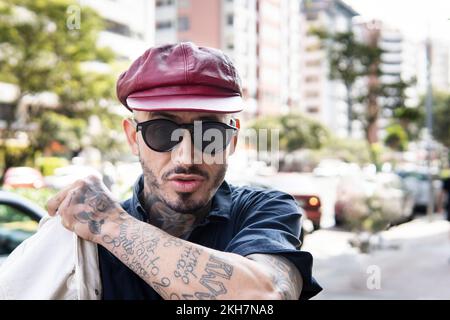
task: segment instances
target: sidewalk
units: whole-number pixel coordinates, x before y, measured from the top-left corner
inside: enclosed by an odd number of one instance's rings
[[[314,299],[450,299],[450,224],[439,217],[430,222],[427,218],[423,217],[396,227],[382,233],[384,241],[384,247],[369,254],[362,254],[348,244],[348,240],[353,237],[352,233],[333,230],[320,230],[306,237],[303,249],[310,252],[314,257],[313,275],[325,290]],[[380,288],[369,289],[371,282],[367,280],[378,276]]]

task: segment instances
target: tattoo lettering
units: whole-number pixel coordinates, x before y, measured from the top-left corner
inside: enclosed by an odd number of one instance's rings
[[[197,248],[190,246],[186,246],[180,258],[177,263],[176,269],[174,272],[174,276],[177,278],[181,278],[184,284],[188,284],[191,276],[197,279],[197,277],[194,273],[195,268],[197,265],[198,258],[201,254],[201,250]]]
[[[196,292],[195,295],[196,298],[201,300],[208,299],[215,299],[217,296],[228,293],[226,287],[222,281],[222,279],[229,280],[233,273],[233,266],[221,259],[212,255],[211,255],[207,264],[205,268],[205,274],[201,276],[200,282],[209,292]]]
[[[167,288],[170,286],[171,282],[169,278],[165,277],[163,277],[160,282],[153,281],[152,284],[153,289],[164,299],[166,300],[170,298],[170,295],[166,292],[166,288]]]
[[[104,243],[112,246],[111,252],[120,255],[120,259],[127,264],[130,268],[132,270],[144,279],[148,279],[151,275],[155,276],[159,274],[160,269],[157,263],[160,258],[160,256],[154,256],[161,237],[152,235],[141,224],[129,226],[126,221],[119,226],[119,236],[112,238],[106,235],[103,238]],[[121,247],[123,251],[117,249]]]
[[[179,247],[183,245],[183,244],[182,240],[177,238],[171,237],[162,245],[167,248],[172,246]]]

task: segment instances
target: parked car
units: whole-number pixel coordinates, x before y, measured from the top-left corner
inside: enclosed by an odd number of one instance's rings
[[[379,173],[371,176],[359,175],[355,175],[341,178],[337,185],[335,208],[335,219],[337,227],[343,225],[347,220],[358,218],[358,205],[361,215],[367,213],[369,209],[360,206],[368,206],[367,199],[375,199],[377,206],[379,206],[381,211],[386,217],[390,225],[394,225],[412,219],[413,215],[414,201],[413,196],[403,184],[401,179],[398,175],[390,173]]]
[[[319,229],[321,224],[322,210],[322,203],[320,199],[319,192],[316,188],[317,184],[313,182],[314,177],[306,174],[290,173],[279,173],[270,177],[266,177],[264,181],[273,188],[288,193],[294,197],[305,212],[306,216],[312,223],[315,230]]]
[[[43,177],[41,173],[37,170],[33,168],[29,167],[11,167],[6,171],[4,179],[4,187],[17,188],[40,188],[45,186],[45,182]]]
[[[424,170],[415,170],[411,171],[400,171],[396,173],[401,177],[406,188],[414,197],[414,212],[426,212],[427,205],[430,201],[434,201],[434,208],[437,208],[438,201],[438,197],[441,189],[442,183],[437,175],[433,174],[432,176],[433,196],[433,200],[430,192],[427,172]]]
[[[319,163],[313,170],[314,175],[320,177],[335,177],[351,175],[361,172],[361,168],[357,164],[353,163],[349,163],[336,159],[322,159]]]
[[[38,223],[47,213],[44,209],[25,198],[14,193],[0,190],[0,262],[16,248],[21,243],[37,231]]]
[[[235,178],[228,177],[226,180],[234,185],[241,186],[249,186],[267,189],[276,189],[291,194],[296,199],[299,206],[306,213],[302,218],[302,229],[300,239],[303,244],[304,236],[320,228],[321,210],[321,203],[320,199],[316,194],[302,193],[299,188],[293,188],[291,184],[299,185],[297,175],[291,176],[288,174],[277,174],[277,178],[264,176],[258,176],[254,175],[245,177]]]

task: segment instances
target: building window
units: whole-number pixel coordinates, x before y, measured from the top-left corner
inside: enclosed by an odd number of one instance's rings
[[[307,108],[307,112],[310,113],[318,113],[319,111],[319,107],[317,106],[308,106]]]
[[[181,8],[189,8],[190,6],[190,0],[178,0],[178,7]]]
[[[315,75],[309,75],[311,76],[306,76],[305,78],[305,82],[310,83],[314,82],[318,82],[319,80],[319,76]]]
[[[174,0],[156,0],[156,7],[169,6],[174,4],[175,3]]]
[[[232,14],[228,14],[226,20],[227,18],[227,25],[229,26],[233,26],[234,22],[234,15]]]
[[[321,60],[310,60],[306,62],[306,66],[309,67],[317,67],[321,66]]]
[[[133,34],[132,33],[130,29],[127,25],[114,21],[107,19],[105,19],[106,29],[107,30],[113,33],[116,33],[125,36],[129,37]]]
[[[168,29],[172,28],[172,21],[158,21],[156,24],[156,29],[159,30],[164,29]]]
[[[188,17],[183,16],[178,18],[178,31],[185,31],[189,30],[190,26],[190,22]]]
[[[305,93],[305,97],[308,98],[318,98],[319,96],[319,92],[317,91],[306,91]]]

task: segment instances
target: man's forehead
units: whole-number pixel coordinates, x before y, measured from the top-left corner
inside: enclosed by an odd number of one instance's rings
[[[207,112],[199,112],[177,111],[154,111],[150,112],[142,111],[134,111],[139,118],[139,119],[148,120],[159,118],[164,118],[181,121],[191,122],[195,120],[205,120],[222,121],[229,118],[230,114]]]

